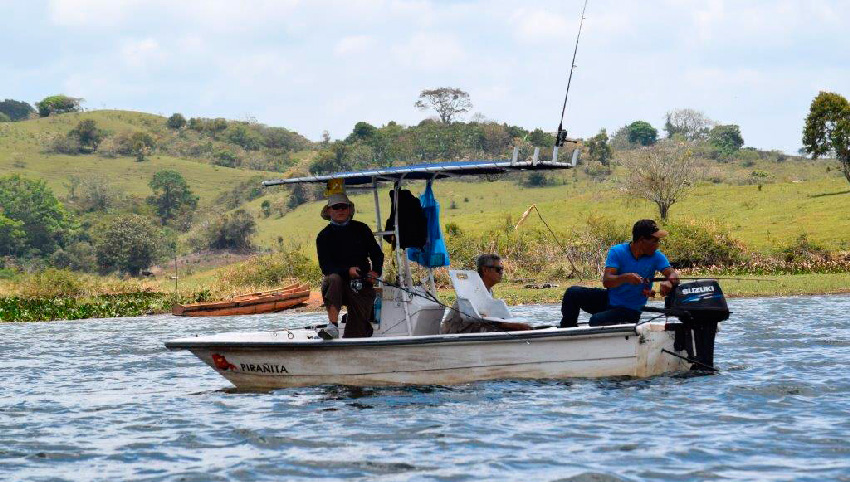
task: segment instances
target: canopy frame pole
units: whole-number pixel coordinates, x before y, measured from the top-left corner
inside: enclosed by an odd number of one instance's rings
[[[404,176],[403,175],[394,183],[393,194],[395,209],[394,223],[395,245],[395,254],[397,265],[397,280],[402,288],[401,293],[400,292],[406,321],[408,336],[413,336],[413,327],[408,304],[411,299],[404,288],[413,289],[412,281],[409,282],[410,278],[410,271],[409,266],[406,262],[406,256],[403,256],[400,244],[399,215],[399,193]]]

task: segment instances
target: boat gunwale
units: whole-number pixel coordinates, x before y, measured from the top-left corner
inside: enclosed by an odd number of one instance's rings
[[[495,332],[481,333],[428,335],[424,336],[380,337],[350,339],[322,340],[309,340],[251,341],[210,341],[194,341],[190,339],[178,339],[165,342],[166,348],[173,351],[177,350],[208,349],[249,350],[253,351],[271,348],[317,348],[321,349],[354,348],[384,346],[401,346],[491,342],[512,341],[524,341],[551,338],[592,336],[599,335],[619,335],[634,336],[638,335],[637,324],[616,325],[595,327],[557,328],[553,330],[534,330],[499,333]],[[282,333],[288,330],[277,331],[268,333]]]

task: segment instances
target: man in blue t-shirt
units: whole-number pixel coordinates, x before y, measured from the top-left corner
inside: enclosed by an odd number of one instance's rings
[[[652,220],[640,220],[632,227],[632,242],[615,245],[610,248],[607,257],[602,282],[605,289],[574,286],[566,290],[562,302],[562,314],[561,327],[576,327],[579,309],[592,314],[589,322],[590,326],[598,326],[637,322],[648,298],[655,295],[651,280],[657,271],[661,272],[667,280],[661,283],[661,295],[666,296],[679,281],[678,273],[671,266],[665,255],[658,250],[660,239],[668,234]]]

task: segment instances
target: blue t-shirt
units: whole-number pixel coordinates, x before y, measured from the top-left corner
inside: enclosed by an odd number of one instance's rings
[[[611,247],[608,253],[605,266],[609,268],[617,268],[617,274],[635,273],[644,278],[653,278],[657,270],[662,271],[670,266],[668,259],[658,249],[651,255],[635,259],[631,251],[629,243],[623,243]],[[645,287],[651,288],[651,282],[649,285],[643,284],[623,284],[615,288],[608,288],[609,305],[613,307],[623,307],[638,311],[646,304],[648,298],[642,294]]]

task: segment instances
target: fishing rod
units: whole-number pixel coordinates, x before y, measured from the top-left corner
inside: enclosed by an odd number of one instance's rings
[[[563,128],[563,121],[567,104],[568,96],[574,69],[576,66],[575,61],[577,54],[578,47],[588,0],[585,0],[582,11],[581,18],[576,40],[574,51],[572,58],[570,71],[566,90],[565,99],[563,104],[561,116],[555,141],[555,147],[561,147],[567,139],[567,133]]]
[[[705,279],[714,280],[727,280],[750,281],[762,281],[777,282],[778,280],[766,278],[751,278],[729,277],[716,277],[709,276],[705,277],[678,277],[678,279],[683,280],[701,280]],[[653,277],[651,278],[642,278],[646,282],[660,282],[669,281],[669,278],[659,277]]]

